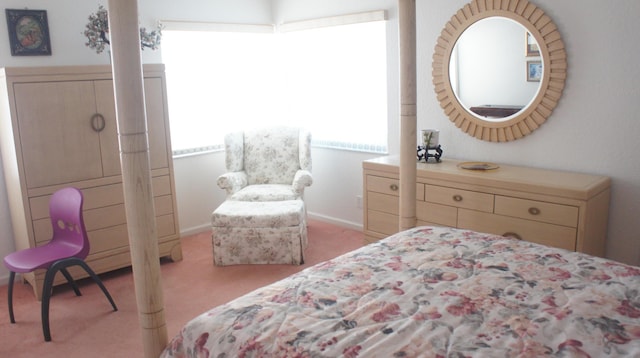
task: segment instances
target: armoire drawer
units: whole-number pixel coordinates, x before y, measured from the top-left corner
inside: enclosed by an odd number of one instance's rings
[[[487,212],[493,212],[494,208],[494,195],[490,194],[440,186],[425,184],[425,201],[440,204],[456,207],[470,209]]]
[[[463,209],[458,210],[458,227],[476,231],[495,234],[505,236],[515,237],[523,240],[574,251],[576,250],[577,229],[573,228],[523,219]]]
[[[495,213],[497,214],[560,225],[572,227],[577,227],[578,223],[578,207],[567,205],[537,201],[496,195],[495,200]]]
[[[85,211],[92,209],[124,203],[124,196],[121,182],[97,187],[92,187],[81,190],[84,198],[83,207]],[[49,217],[49,202],[51,195],[44,195],[29,198],[32,220],[40,219]]]
[[[86,230],[89,233],[115,226],[126,224],[126,218],[124,204],[118,204],[103,207],[99,207],[91,209],[84,209],[83,214]],[[37,244],[47,242],[51,239],[52,231],[50,220],[48,216],[33,221],[34,235]],[[171,195],[165,195],[154,198],[154,203],[157,221],[161,216],[170,216],[172,224],[174,226],[172,213],[173,213],[173,207],[172,203],[173,199]],[[174,234],[176,229],[173,227],[170,230],[165,230],[162,236]],[[160,222],[156,225],[160,228]]]

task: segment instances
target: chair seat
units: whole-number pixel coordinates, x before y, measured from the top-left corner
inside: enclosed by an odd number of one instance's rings
[[[81,247],[64,242],[51,242],[45,245],[27,249],[11,253],[4,257],[4,265],[11,271],[19,273],[26,273],[31,272],[37,269],[44,269],[49,267],[55,262],[63,258],[72,257],[76,255],[81,251]]]
[[[237,201],[248,201],[252,202],[263,201],[278,201],[295,200],[300,196],[295,193],[291,185],[289,184],[255,184],[253,185],[248,185],[232,195],[228,200]]]
[[[237,201],[227,200],[220,205],[212,214],[212,225],[215,227],[236,227],[253,228],[298,227],[304,220],[304,204],[302,200],[270,201],[257,202]]]

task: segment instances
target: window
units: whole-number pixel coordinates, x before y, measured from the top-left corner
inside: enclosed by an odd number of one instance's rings
[[[162,57],[166,66],[169,107],[174,154],[179,155],[222,148],[223,134],[236,129],[280,124],[306,127],[313,133],[313,145],[355,150],[386,152],[387,147],[386,22],[376,21],[274,33],[269,32],[208,31],[172,30],[170,25],[164,30]]]
[[[220,148],[225,134],[235,127],[254,122],[270,122],[277,108],[272,86],[276,78],[274,71],[274,36],[262,33],[188,31],[164,31],[163,40],[163,61],[166,67],[169,114],[171,129],[173,150],[177,155],[197,151]]]

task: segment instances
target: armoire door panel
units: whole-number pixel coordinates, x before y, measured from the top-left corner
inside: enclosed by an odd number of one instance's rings
[[[94,80],[96,99],[96,113],[98,113],[104,118],[105,124],[104,129],[99,132],[98,138],[102,149],[101,156],[104,176],[112,176],[121,174],[120,157],[118,134],[113,84],[113,80]]]
[[[145,99],[149,138],[150,161],[152,169],[164,168],[168,167],[167,136],[165,124],[164,98],[162,78],[145,78]]]
[[[92,81],[70,81],[64,82],[30,83],[16,83],[14,87],[24,169],[27,188],[33,188],[102,177],[102,163],[95,158],[100,158],[100,144],[90,122],[91,118],[95,113],[95,101]]]

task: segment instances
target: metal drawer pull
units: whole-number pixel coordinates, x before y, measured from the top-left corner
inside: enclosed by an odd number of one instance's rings
[[[528,210],[528,212],[532,215],[539,215],[540,213],[540,209],[539,209],[535,207],[530,207]]]
[[[461,195],[457,195],[457,194],[452,197],[454,201],[459,202],[460,202],[464,199],[463,198]]]
[[[390,188],[393,191],[397,191],[399,188],[400,187],[396,184],[392,184],[391,183]]]
[[[92,129],[96,132],[100,132],[104,129],[106,124],[104,118],[101,114],[97,113],[92,116],[90,121]]]
[[[522,237],[518,234],[514,232],[506,232],[501,236],[514,238],[518,240],[522,240]]]

